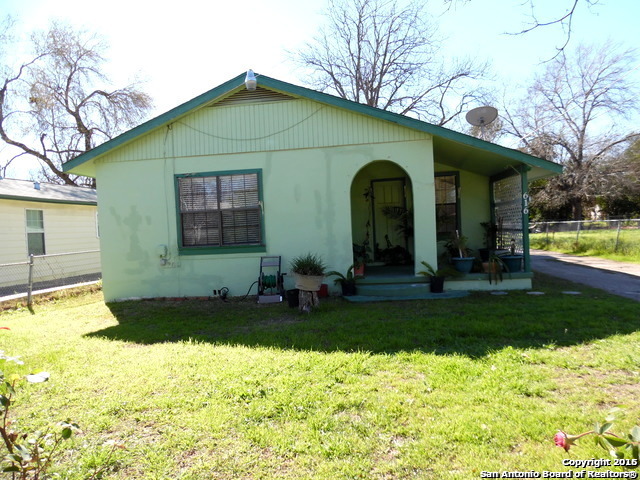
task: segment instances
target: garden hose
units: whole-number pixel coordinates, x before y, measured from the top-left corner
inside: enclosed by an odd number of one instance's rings
[[[263,275],[262,282],[262,287],[265,288],[275,288],[277,285],[276,276],[274,275]]]

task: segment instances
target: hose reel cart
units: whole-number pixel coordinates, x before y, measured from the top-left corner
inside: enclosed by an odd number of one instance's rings
[[[281,302],[285,293],[284,288],[284,274],[281,273],[281,256],[267,256],[260,259],[260,272],[258,282],[258,303],[274,303]]]

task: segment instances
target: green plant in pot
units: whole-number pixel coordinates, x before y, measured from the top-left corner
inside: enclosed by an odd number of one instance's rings
[[[417,273],[430,277],[430,291],[433,293],[442,293],[444,284],[446,277],[452,277],[459,276],[460,272],[449,266],[437,269],[434,269],[427,261],[420,261],[426,270]]]
[[[502,258],[494,253],[491,253],[489,257],[486,262],[483,262],[483,266],[485,270],[485,272],[489,274],[489,279],[490,285],[494,279],[496,284],[501,281],[502,281],[503,277],[502,273],[506,268]]]
[[[326,266],[320,256],[311,252],[293,258],[290,263],[291,270],[294,275],[297,289],[306,291],[317,292],[320,288],[325,275]]]
[[[497,243],[497,239],[498,227],[496,223],[490,222],[482,222],[479,224],[483,227],[484,233],[485,247],[480,249],[479,250],[480,257],[482,262],[488,262],[490,257],[491,253],[495,251]]]
[[[367,231],[367,236],[365,240],[362,244],[353,243],[354,276],[364,276],[365,264],[370,262],[371,258],[369,254],[371,252],[371,248],[369,246],[369,235]]]
[[[456,230],[455,232],[445,246],[449,251],[451,255],[451,261],[455,269],[461,273],[465,274],[471,272],[475,258],[469,254],[470,252],[467,246],[468,239]]]
[[[353,272],[357,265],[358,264],[352,264],[345,275],[340,272],[336,271],[331,271],[326,274],[328,276],[335,276],[339,277],[334,280],[334,284],[340,284],[342,289],[342,296],[352,296],[356,294],[356,287],[355,278]]]

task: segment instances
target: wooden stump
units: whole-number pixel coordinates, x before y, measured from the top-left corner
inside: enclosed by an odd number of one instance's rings
[[[318,306],[319,304],[318,292],[307,291],[303,290],[299,290],[299,310],[303,312],[309,313],[313,307]]]

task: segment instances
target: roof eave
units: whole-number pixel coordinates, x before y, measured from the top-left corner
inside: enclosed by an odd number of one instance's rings
[[[63,199],[43,198],[33,197],[14,195],[6,195],[0,194],[0,199],[7,200],[22,201],[26,202],[39,203],[68,204],[69,205],[79,205],[96,206],[98,201],[82,200],[67,200]]]
[[[451,141],[472,147],[490,151],[495,154],[515,160],[534,168],[549,170],[549,176],[562,172],[562,166],[553,162],[547,161],[520,151],[489,142],[458,132],[413,118],[355,102],[331,95],[284,82],[264,76],[260,76],[259,81],[261,85],[284,91],[291,94],[308,98],[315,101],[340,108],[345,108],[349,110],[427,133]]]
[[[533,168],[545,170],[550,175],[562,172],[562,166],[533,156],[436,125],[366,105],[271,78],[260,74],[258,81],[260,85],[289,94],[368,116],[427,133],[443,139],[486,151],[520,162]],[[87,164],[112,150],[122,146],[157,128],[168,124],[185,115],[242,86],[244,81],[244,73],[226,82],[118,136],[69,161],[63,165],[63,171],[81,174],[94,173],[93,165]]]

